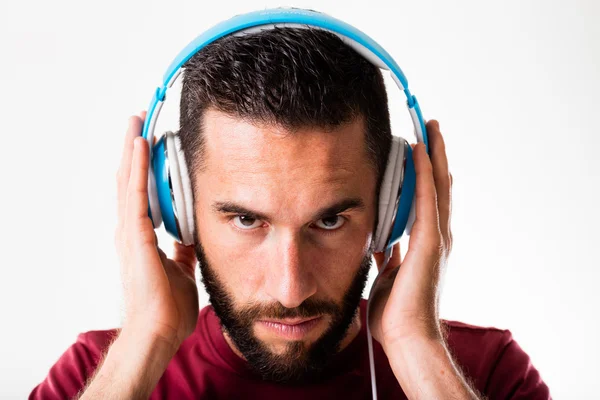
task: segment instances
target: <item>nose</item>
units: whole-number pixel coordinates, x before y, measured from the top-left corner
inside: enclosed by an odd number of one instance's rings
[[[316,293],[317,286],[313,271],[308,259],[307,249],[308,243],[304,244],[301,235],[288,232],[285,233],[281,232],[273,238],[272,258],[269,261],[268,275],[265,280],[267,293],[272,299],[277,301],[287,308],[292,308],[297,307],[305,300]]]

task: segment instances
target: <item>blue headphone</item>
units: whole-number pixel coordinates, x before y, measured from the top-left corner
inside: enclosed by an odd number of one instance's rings
[[[245,34],[275,27],[292,27],[305,28],[309,26],[326,30],[336,34],[347,44],[377,67],[387,70],[399,88],[404,92],[418,142],[424,142],[428,154],[429,150],[425,124],[416,97],[409,92],[407,80],[400,68],[388,53],[375,41],[349,24],[319,12],[294,8],[277,8],[251,12],[235,16],[216,25],[193,40],[172,61],[163,77],[161,86],[156,88],[147,112],[142,135],[150,143],[151,159],[148,179],[149,215],[156,230],[164,222],[167,232],[184,245],[193,245],[194,226],[192,189],[186,164],[178,136],[167,131],[153,147],[155,125],[167,92],[182,71],[182,65],[203,47],[224,36]],[[409,234],[415,217],[414,198],[416,179],[411,147],[405,139],[394,135],[380,191],[378,209],[378,224],[374,237],[374,252],[387,250],[400,239],[405,231]]]

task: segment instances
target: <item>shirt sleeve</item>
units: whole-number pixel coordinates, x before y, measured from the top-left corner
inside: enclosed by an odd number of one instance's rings
[[[522,399],[533,400],[547,400],[551,399],[548,386],[543,381],[538,371],[532,364],[530,358],[513,338],[510,331],[506,330],[503,333],[502,343],[499,354],[488,381],[488,391],[491,399],[507,399],[518,400]]]
[[[110,335],[104,334],[97,332],[87,332],[79,335],[76,342],[69,347],[52,367],[44,380],[33,389],[28,398],[29,400],[46,399],[71,399],[77,395],[81,389],[83,389],[88,379],[94,372],[103,356],[103,352],[108,346],[111,340]]]

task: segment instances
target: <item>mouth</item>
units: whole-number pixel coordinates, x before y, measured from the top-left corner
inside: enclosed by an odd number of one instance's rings
[[[266,319],[258,320],[257,323],[269,331],[289,340],[299,340],[305,337],[309,333],[324,319],[320,316],[302,319],[298,318],[277,320],[273,319]]]

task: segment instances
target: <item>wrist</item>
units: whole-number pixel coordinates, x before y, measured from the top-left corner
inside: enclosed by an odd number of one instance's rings
[[[405,355],[409,353],[413,355],[416,353],[423,352],[430,349],[446,349],[446,343],[441,334],[437,335],[421,333],[416,334],[407,335],[388,340],[382,344],[384,351],[389,358],[392,355],[396,355],[403,358],[407,358]],[[390,362],[394,361],[391,357]]]
[[[442,335],[434,336],[423,334],[414,334],[387,344],[384,349],[393,372],[400,385],[409,399],[429,399],[433,398],[440,399],[478,399],[477,395],[469,385],[467,380],[453,360],[446,343]]]
[[[124,353],[135,353],[141,356],[147,356],[146,361],[153,362],[157,362],[171,359],[175,354],[179,348],[181,343],[175,334],[171,335],[159,334],[129,327],[123,327],[120,332],[119,336],[117,340],[122,348]]]
[[[159,326],[152,329],[148,329],[148,326],[154,326],[154,324],[133,322],[125,322],[120,332],[120,337],[123,336],[123,341],[127,341],[130,342],[136,346],[159,346],[161,350],[166,352],[170,349],[174,354],[178,349],[182,342],[177,333],[176,329],[166,326]]]
[[[397,351],[408,349],[415,345],[426,345],[441,344],[445,345],[444,337],[439,322],[433,323],[421,326],[415,323],[408,324],[411,328],[397,332],[393,335],[387,335],[381,343],[384,349],[388,348]]]
[[[148,334],[141,331],[129,328],[122,330],[117,338],[110,347],[104,360],[82,399],[110,398],[121,399],[139,399],[148,398],[158,382],[178,348],[171,342],[160,336]]]

